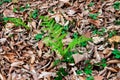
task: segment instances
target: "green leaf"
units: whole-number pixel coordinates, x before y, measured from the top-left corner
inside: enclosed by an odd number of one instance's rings
[[[116,1],[113,5],[114,9],[116,10],[120,10],[120,1]]]
[[[78,70],[77,69],[76,74],[81,75],[79,74],[83,74],[83,71],[82,70]]]
[[[120,51],[118,49],[114,49],[112,52],[112,54],[113,54],[115,58],[120,59]]]
[[[58,59],[54,61],[53,66],[56,66],[61,62],[60,59]]]
[[[120,20],[115,20],[114,23],[116,25],[120,25]]]
[[[32,18],[36,19],[38,16],[38,10],[34,10],[32,13]]]
[[[3,18],[4,22],[9,22],[7,21],[14,23],[16,27],[17,26],[20,26],[25,27],[26,30],[29,30],[31,28],[25,24],[23,20],[22,22],[22,19],[18,18],[9,17],[5,17]]]
[[[94,77],[92,76],[90,76],[85,79],[87,80],[94,80]]]
[[[37,34],[35,37],[36,40],[41,40],[43,35],[44,34]]]
[[[92,14],[89,14],[89,17],[95,20],[99,19],[98,18],[98,14],[100,13],[96,13]]]
[[[87,6],[91,7],[94,6],[95,3],[94,2],[89,2],[91,3]]]

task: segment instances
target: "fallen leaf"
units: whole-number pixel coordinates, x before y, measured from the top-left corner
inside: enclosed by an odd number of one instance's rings
[[[89,19],[88,21],[92,24],[93,24],[98,28],[100,28],[100,23],[102,23],[98,20]]]
[[[38,48],[41,49],[42,49],[44,44],[42,43],[44,42],[40,41],[38,43]]]
[[[120,36],[114,36],[110,38],[107,40],[111,43],[118,42],[116,43],[120,42]]]
[[[94,75],[94,80],[103,80],[103,76],[97,76],[99,75],[95,76]]]
[[[58,0],[61,1],[65,3],[69,2],[69,0]]]
[[[13,3],[18,3],[20,1],[16,0],[12,0]]]
[[[84,60],[84,55],[78,54],[74,54],[72,55],[75,62],[75,64],[76,64],[81,61]]]
[[[15,13],[12,12],[14,11],[7,9],[6,10],[5,9],[3,13],[4,17],[15,17]]]

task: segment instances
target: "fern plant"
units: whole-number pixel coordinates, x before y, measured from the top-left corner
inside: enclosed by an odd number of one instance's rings
[[[26,25],[24,21],[21,20],[23,19],[11,17],[5,17],[2,19],[6,22],[11,22],[15,24],[15,26],[21,26],[25,28],[27,30],[31,29],[30,28],[30,27]]]
[[[63,56],[74,48],[77,47],[75,46],[88,41],[91,40],[91,39],[84,36],[81,36],[73,39],[68,45],[68,47],[64,47],[64,43],[63,45],[62,41],[66,36],[68,33],[69,32],[64,33],[66,32],[63,33],[62,31],[64,30],[64,27],[57,23],[56,23],[54,19],[50,19],[49,17],[40,16],[40,19],[42,19],[41,26],[45,26],[46,27],[42,30],[44,30],[48,31],[48,35],[47,36],[43,38],[43,41],[46,45],[51,47],[51,49],[59,53]]]

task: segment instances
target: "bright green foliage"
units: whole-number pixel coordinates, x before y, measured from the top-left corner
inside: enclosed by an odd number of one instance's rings
[[[85,79],[87,80],[94,80],[94,77],[92,76],[90,76]]]
[[[116,1],[113,5],[114,9],[116,10],[120,10],[120,1]]]
[[[91,3],[87,6],[91,7],[96,3],[93,2],[89,2]]]
[[[105,34],[106,30],[107,29],[103,28],[99,30],[96,29],[92,31],[92,34],[97,34],[101,36],[103,36]]]
[[[100,13],[96,13],[92,14],[89,14],[89,17],[92,19],[97,20],[98,18],[98,14]]]
[[[41,40],[43,35],[44,34],[37,34],[35,37],[36,40]]]
[[[94,66],[98,66],[104,68],[107,66],[106,59],[103,58],[99,63],[95,63]]]
[[[0,5],[1,5],[6,2],[8,3],[12,1],[10,0],[0,0]]]
[[[34,10],[31,15],[32,17],[32,18],[36,19],[38,16],[38,10]]]
[[[84,69],[84,71],[87,75],[90,74],[88,75],[92,74],[92,70],[93,66],[91,65],[89,60],[88,59],[85,63],[86,65]]]
[[[116,35],[118,33],[114,30],[112,31],[108,31],[108,36],[111,37]]]
[[[74,38],[68,45],[68,47],[64,47],[64,43],[63,45],[62,41],[66,36],[68,34],[65,30],[68,30],[68,26],[64,27],[59,24],[55,22],[56,21],[47,17],[41,16],[40,15],[40,19],[42,19],[41,26],[45,26],[45,29],[44,27],[43,31],[47,31],[48,33],[48,35],[47,36],[43,38],[43,41],[46,45],[51,47],[51,49],[61,54],[61,55],[65,55],[66,54],[74,48],[81,43],[82,43],[92,40],[89,38],[84,37],[86,36],[81,36],[77,38]],[[65,32],[63,34],[63,29]]]
[[[53,65],[56,66],[62,61],[58,59],[54,61]]]
[[[76,74],[81,75],[79,74],[83,74],[83,71],[81,70],[76,70]]]
[[[22,19],[18,18],[9,17],[5,17],[3,18],[5,22],[11,22],[15,24],[15,26],[20,26],[25,27],[26,30],[29,30],[31,28],[25,24],[23,20],[22,22]]]
[[[116,20],[114,21],[115,25],[120,25],[120,20]]]
[[[56,76],[55,80],[62,80],[63,77],[68,75],[68,74],[65,70],[64,68],[60,68],[57,73],[57,78]]]
[[[120,59],[120,51],[118,49],[114,49],[112,52],[112,54],[113,54],[115,58]]]
[[[64,56],[64,57],[62,61],[65,62],[74,63],[74,60],[72,55],[76,53],[72,52],[67,52]]]

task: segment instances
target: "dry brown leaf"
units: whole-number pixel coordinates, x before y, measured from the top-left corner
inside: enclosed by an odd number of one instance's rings
[[[10,28],[14,27],[14,23],[6,23],[5,27],[8,29],[12,29]]]
[[[93,24],[98,28],[100,28],[100,23],[102,23],[98,20],[89,19],[88,21],[92,24]]]
[[[107,67],[106,69],[108,69],[110,71],[115,72],[119,72],[117,70],[111,67]]]
[[[58,0],[61,1],[65,3],[69,2],[69,0]]]
[[[111,52],[111,48],[106,48],[105,50],[104,48],[103,54],[109,54]]]
[[[94,75],[94,80],[103,80],[103,76],[97,76],[99,75],[95,76]]]
[[[5,9],[3,13],[4,17],[15,17],[15,13],[12,12],[14,11],[7,9],[6,10]]]
[[[44,44],[42,43],[44,42],[40,41],[38,43],[38,48],[41,49],[42,49]]]
[[[111,43],[118,42],[116,43],[120,42],[120,36],[114,36],[110,38],[107,40]]]
[[[120,63],[120,60],[111,60],[106,63],[109,64]]]
[[[81,61],[84,60],[84,55],[78,54],[74,54],[72,55],[75,62],[75,64],[76,64]]]

